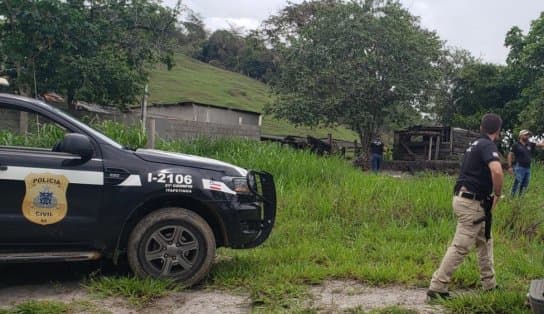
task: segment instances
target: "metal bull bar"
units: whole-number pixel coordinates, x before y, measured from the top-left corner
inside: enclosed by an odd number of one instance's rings
[[[269,236],[274,225],[276,213],[276,191],[273,176],[267,172],[261,172],[250,170],[247,175],[248,185],[250,190],[262,204],[262,213],[260,227],[260,231],[253,241],[248,242],[244,246],[244,248],[252,248],[257,246],[264,242]]]

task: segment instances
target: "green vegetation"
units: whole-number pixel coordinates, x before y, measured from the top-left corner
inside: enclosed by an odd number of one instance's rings
[[[32,125],[33,127],[24,135],[7,131],[8,130],[0,130],[0,145],[26,146],[33,147],[52,148],[58,140],[62,138],[64,134],[64,130],[63,130],[54,124],[47,123],[40,126]]]
[[[443,175],[422,174],[414,177],[400,178],[362,173],[337,158],[318,158],[306,152],[299,152],[249,141],[226,140],[218,141],[199,140],[191,143],[171,142],[161,144],[162,149],[199,154],[231,162],[244,167],[267,170],[274,174],[278,193],[278,212],[276,225],[271,238],[260,248],[249,250],[220,250],[219,263],[215,265],[208,281],[209,285],[229,289],[249,288],[255,305],[267,311],[295,310],[299,301],[307,296],[307,286],[330,278],[353,279],[373,285],[399,284],[408,286],[427,287],[432,273],[438,266],[454,232],[455,222],[451,207],[451,194],[454,178]],[[469,301],[467,296],[443,303],[455,313],[468,313],[483,307],[482,313],[524,312],[523,299],[528,290],[530,279],[544,277],[543,263],[544,213],[541,209],[544,201],[541,197],[544,184],[544,169],[539,166],[534,169],[533,178],[528,194],[522,199],[505,199],[496,210],[493,229],[495,238],[495,260],[498,280],[505,290],[491,294],[483,294],[480,289],[476,256],[472,252],[456,273],[451,287],[453,291],[469,289],[475,293]],[[507,177],[506,192],[511,183],[511,177]]]
[[[61,302],[49,301],[36,301],[32,300],[19,304],[11,309],[7,310],[0,310],[0,314],[48,314],[69,313],[69,307],[65,304]]]
[[[2,40],[0,47],[0,74],[9,76],[10,85],[9,90],[25,95],[34,96],[53,90],[66,95],[67,104],[72,106],[75,99],[105,104],[113,104],[123,107],[128,104],[137,102],[148,79],[148,70],[159,62],[171,67],[177,32],[176,21],[181,12],[179,7],[169,8],[153,1],[108,1],[104,2],[64,1],[51,0],[35,1],[22,0],[14,2],[0,1],[0,36]]]
[[[141,308],[156,299],[167,295],[180,289],[171,282],[163,280],[144,279],[132,277],[96,277],[90,279],[85,285],[89,290],[91,292],[103,297],[124,297],[132,304]]]
[[[41,301],[29,300],[7,309],[0,309],[0,314],[62,314],[87,312],[88,313],[104,313],[96,309],[93,304],[88,301],[78,301],[70,303],[66,303],[55,301]]]
[[[244,76],[203,63],[178,53],[175,57],[176,66],[170,71],[163,67],[156,70],[152,73],[150,84],[150,94],[149,101],[155,103],[176,103],[182,101],[193,101],[227,106],[239,109],[259,111],[264,103],[269,101],[266,85]]]
[[[455,313],[464,313],[468,314],[473,313],[502,313],[506,314],[515,313],[526,313],[528,312],[524,305],[526,298],[524,294],[513,291],[505,291],[503,292],[475,293],[471,293],[457,297],[445,303],[446,308]]]
[[[176,65],[170,72],[165,67],[159,68],[152,73],[150,84],[150,96],[149,101],[155,103],[175,103],[183,101],[193,101],[202,103],[219,105],[234,108],[258,112],[262,112],[264,107],[271,99],[266,85],[256,80],[200,62],[184,55],[178,54],[175,58]],[[334,128],[319,128],[297,127],[287,121],[274,119],[266,114],[263,118],[262,134],[271,135],[298,135],[302,136],[311,135],[318,137],[326,137],[328,133],[332,133],[334,138],[352,140],[356,138],[356,134],[342,127]]]
[[[414,310],[407,309],[400,307],[394,306],[376,309],[369,311],[365,311],[361,306],[345,310],[340,313],[349,314],[418,314],[418,312]],[[305,313],[307,314],[320,313],[320,311],[316,309],[317,310],[311,309],[307,309],[296,313]]]
[[[144,147],[147,141],[147,137],[145,133],[143,133],[140,126],[135,126],[127,127],[119,124],[119,123],[109,120],[104,120],[97,123],[93,123],[92,126],[98,130],[105,134],[109,137],[117,140],[121,144],[127,147],[134,148],[139,148]]]
[[[31,124],[31,128],[24,134],[11,132],[7,130],[0,130],[0,145],[13,146],[17,146],[36,147],[50,149],[60,140],[63,138],[65,131],[57,125],[53,123],[44,123],[40,125]],[[147,140],[146,135],[142,133],[141,128],[136,126],[126,127],[116,122],[108,120],[96,122],[91,122],[92,126],[109,137],[115,139],[121,144],[127,147],[135,148],[140,147],[144,147]]]
[[[313,312],[302,305],[308,296],[308,285],[318,284],[327,279],[349,279],[372,285],[395,285],[427,287],[432,273],[437,268],[454,232],[455,222],[451,207],[451,194],[454,177],[428,173],[400,178],[361,172],[337,157],[320,158],[308,152],[297,151],[255,141],[227,139],[219,140],[199,139],[191,142],[163,141],[158,143],[159,149],[201,155],[226,161],[246,168],[267,170],[274,175],[278,196],[277,220],[272,235],[263,246],[249,250],[219,249],[219,257],[204,285],[220,289],[249,291],[256,312]],[[495,264],[499,283],[504,289],[489,293],[481,291],[475,254],[471,253],[455,274],[451,289],[460,295],[441,304],[454,313],[528,313],[524,300],[531,279],[544,277],[544,215],[543,209],[544,167],[535,164],[531,185],[525,197],[513,199],[506,197],[495,211],[493,231],[495,242]],[[121,296],[140,307],[180,288],[163,281],[122,277],[94,277],[84,284],[90,291],[105,296]],[[378,313],[408,313],[406,309],[394,308],[379,309]],[[507,176],[504,194],[507,195],[513,179]],[[124,138],[115,138],[122,143]]]
[[[413,310],[405,309],[399,307],[393,306],[395,307],[388,307],[380,309],[378,309],[368,312],[366,312],[359,307],[352,309],[346,310],[345,313],[348,314],[363,314],[367,313],[374,314],[417,314],[418,312]]]
[[[321,123],[341,123],[357,133],[365,153],[369,149],[372,138],[381,130],[394,126],[388,123],[394,121],[404,126],[416,123],[422,123],[421,114],[440,80],[440,73],[436,68],[442,53],[443,44],[435,33],[421,28],[419,20],[397,2],[385,1],[322,1],[292,3],[264,22],[264,28],[276,30],[264,33],[278,55],[279,64],[275,79],[269,81],[275,97],[269,109],[277,116],[292,122],[315,126]]]
[[[414,310],[405,309],[400,307],[392,306],[394,307],[388,307],[381,309],[375,310],[370,312],[370,314],[417,314],[418,312]]]

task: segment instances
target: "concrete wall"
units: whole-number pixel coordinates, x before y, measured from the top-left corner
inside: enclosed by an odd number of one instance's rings
[[[196,121],[205,122],[226,124],[235,125],[252,125],[259,126],[259,115],[243,112],[218,108],[195,105],[195,109]]]
[[[260,138],[260,127],[249,125],[229,125],[196,121],[189,121],[169,119],[159,119],[155,118],[155,131],[156,137],[166,139],[189,139],[199,137],[209,137],[213,138],[224,137],[238,137],[259,140]],[[148,135],[152,130],[148,119]]]
[[[155,139],[159,138],[168,139],[187,139],[204,136],[213,138],[224,137],[237,137],[260,140],[261,131],[258,122],[258,115],[248,113],[226,110],[210,107],[199,107],[198,113],[205,113],[209,120],[213,122],[187,120],[179,119],[180,115],[187,117],[193,115],[193,110],[192,106],[180,106],[170,107],[165,106],[156,108],[147,112],[149,116],[147,123],[148,129],[148,135],[155,134]],[[84,111],[70,111],[72,115],[87,122],[92,122],[104,120],[113,120],[126,125],[135,126],[139,125],[140,121],[140,111],[135,111],[126,113],[106,114],[101,114]],[[20,133],[22,128],[19,112],[12,110],[0,110],[0,129]],[[27,129],[34,119],[29,116],[24,122],[24,128]],[[153,131],[149,129],[151,119],[153,119],[155,128]],[[241,119],[242,124],[239,123]]]
[[[0,130],[9,131],[16,134],[21,135],[26,134],[29,132],[33,134],[38,134],[40,130],[38,128],[43,126],[43,124],[57,124],[50,120],[39,115],[32,113],[10,109],[0,109]]]
[[[195,120],[192,106],[151,106],[147,108],[147,112],[149,116],[154,116],[168,118],[176,118],[186,120],[191,120],[189,121]]]
[[[165,118],[151,115],[148,110],[149,117],[146,124],[148,132],[148,136],[154,132],[150,128],[151,125],[150,120],[154,120],[154,124],[155,128],[154,133],[156,138],[171,139],[187,139],[204,136],[213,138],[224,137],[237,137],[260,140],[261,131],[259,125],[239,125],[185,120],[177,119],[173,114],[171,118]],[[80,119],[84,117],[86,121],[92,120],[93,121],[106,119],[113,120],[128,125],[139,125],[140,121],[140,113],[135,111],[127,113],[118,113],[114,115],[109,115],[92,113],[80,111],[71,113]],[[169,110],[163,110],[161,116],[168,116],[167,112],[173,112]]]
[[[0,109],[0,130],[4,130],[19,133],[20,129],[20,121],[19,112],[14,110],[8,109]]]
[[[213,123],[235,125],[250,125],[259,126],[259,114],[254,114],[247,112],[243,112],[234,110],[218,108],[195,104],[193,105],[182,105],[160,106],[154,106],[148,107],[148,114],[150,117],[167,118],[173,118],[185,120]]]
[[[94,113],[86,111],[82,111],[76,110],[78,111],[69,111],[70,114],[78,119],[87,122],[85,123],[106,120],[110,120],[121,123],[131,126],[135,125],[139,125],[141,117],[139,112],[118,113],[110,114],[98,113]]]

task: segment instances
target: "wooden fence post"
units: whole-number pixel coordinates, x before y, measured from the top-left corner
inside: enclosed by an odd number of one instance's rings
[[[435,146],[436,144],[435,153],[435,160],[439,160],[439,156],[441,143],[441,137],[442,136],[438,135],[436,137],[436,142]]]
[[[428,159],[426,160],[432,160],[432,154],[433,140],[433,136],[429,136],[429,142]]]
[[[28,113],[23,111],[22,110],[19,114],[19,131],[21,135],[26,135],[28,132]]]
[[[144,90],[144,94],[142,99],[141,110],[141,114],[142,130],[145,134],[146,130],[147,111],[147,107],[148,89],[148,84],[146,84]]]
[[[151,148],[151,149],[155,148],[156,128],[156,126],[155,119],[148,119],[148,126],[146,130],[147,135],[147,139],[146,148]]]

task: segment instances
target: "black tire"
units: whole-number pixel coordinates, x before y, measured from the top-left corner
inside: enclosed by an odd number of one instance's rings
[[[165,208],[150,213],[139,222],[130,234],[127,250],[128,260],[130,267],[135,274],[142,277],[148,277],[170,279],[188,286],[192,286],[202,280],[209,272],[215,256],[216,244],[213,232],[204,219],[195,213],[182,208]]]

